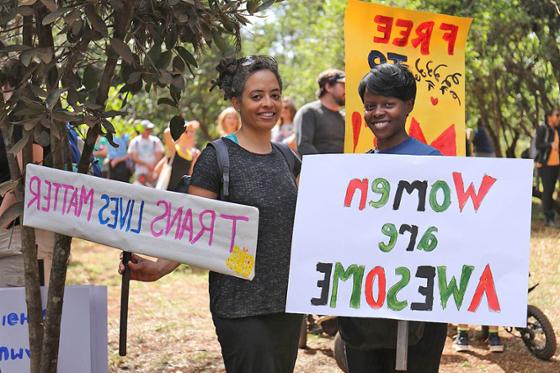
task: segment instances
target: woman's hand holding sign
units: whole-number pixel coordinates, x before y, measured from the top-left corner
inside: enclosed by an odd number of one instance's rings
[[[130,260],[127,264],[128,268],[130,271],[130,279],[139,281],[152,282],[157,280],[169,273],[179,266],[180,263],[160,258],[156,261],[153,261],[135,254],[131,254]],[[125,266],[122,261],[122,253],[121,256],[121,261],[119,264],[118,272],[122,275],[125,271]]]

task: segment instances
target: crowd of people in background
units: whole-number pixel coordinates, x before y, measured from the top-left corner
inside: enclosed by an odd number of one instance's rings
[[[174,191],[181,176],[191,174],[199,154],[197,131],[201,125],[197,120],[184,121],[184,131],[177,139],[173,138],[169,126],[163,130],[160,138],[154,134],[155,124],[146,119],[135,121],[134,127],[137,133],[135,137],[116,134],[112,139],[118,146],[111,145],[105,137],[100,136],[96,142],[93,154],[95,161],[101,172],[101,177]],[[298,155],[322,153],[342,153],[344,149],[344,118],[341,111],[345,103],[345,75],[343,71],[335,69],[329,69],[318,75],[318,100],[307,104],[298,111],[294,99],[287,97],[283,99],[278,121],[271,131],[271,141],[287,145]],[[223,137],[236,133],[241,127],[240,113],[230,105],[221,111],[216,120],[218,135]]]

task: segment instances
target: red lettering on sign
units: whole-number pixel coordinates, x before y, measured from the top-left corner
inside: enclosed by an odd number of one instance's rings
[[[413,26],[413,22],[411,20],[401,19],[397,19],[396,24],[397,27],[401,27],[405,29],[401,31],[400,29],[399,34],[401,37],[393,39],[392,45],[403,47],[407,45]]]
[[[376,15],[374,19],[374,23],[378,23],[377,30],[383,34],[383,37],[374,36],[373,41],[376,43],[388,43],[390,38],[392,29],[393,17],[389,17],[380,15]]]
[[[424,22],[419,25],[416,29],[417,38],[411,40],[412,45],[416,48],[420,45],[420,50],[421,54],[425,55],[429,54],[429,50],[431,37],[433,30],[434,24],[433,20],[428,22]]]
[[[448,42],[448,54],[453,56],[454,52],[455,42],[456,42],[458,31],[458,26],[453,24],[443,23],[440,25],[440,29],[447,32],[443,34],[442,39]]]

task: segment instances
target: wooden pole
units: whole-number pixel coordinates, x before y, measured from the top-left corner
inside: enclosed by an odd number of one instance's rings
[[[407,366],[408,344],[408,330],[409,328],[408,321],[398,320],[397,340],[396,353],[396,364],[395,369],[398,371],[407,371]]]
[[[128,267],[128,263],[131,258],[131,253],[124,251],[122,261],[124,265],[125,270],[122,276],[121,293],[120,323],[119,346],[119,356],[126,356],[127,325],[128,311],[129,290],[130,278],[130,271]]]

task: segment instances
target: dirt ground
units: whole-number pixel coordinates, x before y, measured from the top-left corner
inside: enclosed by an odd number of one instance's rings
[[[68,279],[69,284],[91,284],[108,286],[109,354],[110,372],[169,372],[173,373],[224,372],[219,346],[214,331],[208,307],[207,273],[184,266],[155,283],[131,282],[129,322],[126,357],[119,357],[118,351],[120,300],[120,276],[115,272],[120,251],[84,241],[74,240]],[[489,353],[484,342],[477,340],[474,330],[471,351],[467,353],[454,353],[451,347],[452,339],[448,337],[442,360],[440,372],[505,372],[509,373],[542,372],[560,372],[560,353],[556,354],[550,362],[543,362],[532,356],[519,338],[512,337],[501,329],[506,351],[501,354]],[[556,330],[560,330],[559,268],[560,258],[560,232],[548,229],[537,228],[533,230],[531,265],[533,276],[532,281],[542,283],[529,298],[530,302],[540,307],[550,318]],[[300,349],[295,372],[323,373],[340,372],[333,357],[334,339],[329,337],[309,334],[307,349]]]

